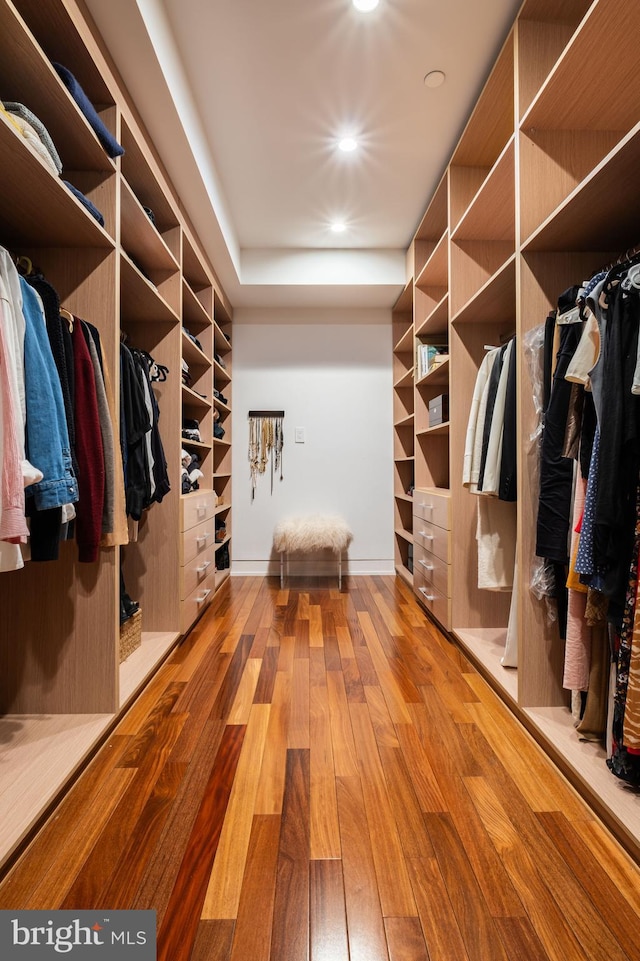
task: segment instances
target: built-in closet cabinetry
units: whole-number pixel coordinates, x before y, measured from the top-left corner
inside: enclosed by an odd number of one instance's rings
[[[395,568],[399,575],[412,585],[413,553],[412,515],[415,465],[414,446],[415,423],[414,416],[414,386],[413,284],[409,281],[394,307],[392,315],[393,339],[393,411],[394,433],[394,514]]]
[[[0,214],[0,245],[31,260],[57,290],[63,307],[98,327],[116,404],[112,418],[116,439],[119,435],[120,343],[148,352],[167,374],[153,385],[160,411],[159,425],[171,487],[170,493],[144,513],[135,538],[122,547],[100,549],[97,563],[79,564],[75,542],[62,542],[59,561],[26,563],[24,569],[0,575],[0,863],[7,860],[111,726],[132,697],[223,584],[230,570],[216,570],[218,551],[230,541],[231,349],[232,309],[124,89],[83,6],[73,0],[0,0],[0,89],[2,99],[23,102],[46,126],[63,163],[62,177],[56,177],[4,114],[0,116],[0,168],[4,190]],[[125,153],[111,160],[51,64],[54,60],[68,67]],[[119,659],[121,568],[129,595],[140,603],[143,644],[126,660]],[[203,474],[197,491],[181,494],[182,419],[198,420],[202,439],[197,444]],[[188,542],[204,521],[210,533],[204,558],[189,567]],[[67,179],[103,213],[103,227],[62,182]],[[214,440],[213,412],[217,408],[226,434]],[[191,386],[182,385],[182,358],[190,365]],[[217,518],[224,518],[225,532],[216,539]],[[185,327],[199,340],[199,347],[183,332]],[[214,387],[226,397],[224,402],[214,397]]]
[[[529,584],[535,551],[536,487],[536,449],[531,439],[538,421],[530,375],[522,347],[526,334],[544,322],[562,290],[581,282],[640,242],[640,195],[636,173],[640,159],[640,107],[636,79],[640,23],[633,0],[569,0],[565,3],[526,0],[505,42],[413,240],[408,256],[414,314],[407,316],[409,294],[405,288],[394,310],[394,387],[396,455],[413,456],[413,522],[410,530],[414,545],[413,583],[418,599],[475,659],[507,702],[636,857],[640,854],[640,799],[608,771],[602,745],[581,741],[572,723],[568,692],[562,689],[563,643]],[[519,645],[517,669],[502,666],[512,592],[479,590],[476,533],[477,497],[462,484],[466,432],[476,377],[487,348],[504,344],[515,335],[517,353],[517,429],[518,437],[517,564],[520,580],[514,612]],[[421,380],[400,376],[413,366],[409,354],[412,335],[415,341],[448,344],[449,364]],[[448,604],[431,602],[443,587],[443,571],[424,554],[423,529],[440,545],[449,524]],[[429,397],[445,390],[450,397],[448,425],[433,429],[425,418]],[[399,479],[403,461],[396,459],[396,539],[398,543]],[[408,580],[401,553],[396,555],[398,573]],[[435,531],[433,510],[446,519]]]

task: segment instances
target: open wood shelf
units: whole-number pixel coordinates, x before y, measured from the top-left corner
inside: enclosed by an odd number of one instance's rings
[[[230,391],[232,309],[201,249],[172,185],[99,36],[75,0],[15,0],[0,7],[0,82],[3,98],[26,104],[46,126],[63,163],[62,177],[56,176],[5,115],[0,115],[0,170],[3,176],[0,234],[3,246],[29,257],[56,289],[64,306],[99,328],[105,364],[111,372],[116,409],[119,385],[121,335],[128,334],[127,344],[148,352],[169,371],[166,380],[152,383],[161,413],[160,430],[173,489],[141,517],[136,541],[100,552],[96,564],[80,565],[75,542],[61,542],[58,561],[2,574],[0,596],[6,635],[30,638],[28,647],[0,644],[0,862],[4,863],[64,789],[191,623],[179,593],[182,499],[175,481],[180,445],[199,453],[209,490],[203,509],[214,513],[213,470],[216,459],[225,503],[215,510],[231,522],[231,468],[230,429],[218,455],[212,442],[214,311],[216,349],[225,356],[227,371],[215,370]],[[118,661],[119,615],[118,584],[121,567],[128,592],[139,601],[143,619],[142,645],[120,665]],[[124,148],[123,157],[111,159],[53,67],[52,60],[69,68],[108,129]],[[179,439],[182,410],[194,412],[203,429],[203,443]],[[104,216],[104,228],[62,181],[68,179]],[[192,388],[180,385],[181,358],[191,364]],[[201,350],[180,331],[183,323],[199,336]],[[215,589],[227,579],[228,572],[210,580]],[[119,444],[119,422],[113,417],[114,443]],[[229,406],[217,404],[227,419]],[[36,581],[39,604],[33,605]]]
[[[413,334],[412,327],[409,326],[394,347],[394,353],[399,354],[405,353],[410,353],[412,349],[413,339]]]
[[[413,544],[414,541],[413,534],[411,531],[401,528],[396,528],[395,533],[396,535],[409,543]]]
[[[565,0],[561,3],[557,3],[552,0],[527,0],[522,9],[518,22],[518,68],[519,90],[519,116],[523,117],[541,88],[591,5],[592,0]]]
[[[124,661],[120,665],[120,707],[125,707],[132,699],[148,677],[157,669],[158,665],[170,652],[179,639],[180,634],[176,632],[152,632],[142,631],[142,644]]]
[[[394,382],[394,387],[397,388],[405,387],[409,387],[413,385],[414,370],[412,365],[408,370],[405,371],[399,379]]]
[[[200,348],[194,342],[183,330],[182,333],[182,357],[186,360],[190,367],[211,368],[213,363],[211,358]]]
[[[75,170],[115,172],[115,167],[46,55],[10,4],[3,4],[0,10],[0,31],[3,36],[3,54],[0,60],[0,82],[3,100],[24,103],[40,119],[49,132],[63,165],[63,178],[73,181],[73,177],[66,172]]]
[[[121,255],[121,280],[122,316],[125,323],[129,321],[151,323],[179,323],[178,314],[164,299],[152,282],[146,278],[126,254],[122,250]]]
[[[4,772],[0,784],[0,851],[4,861],[15,851],[47,808],[59,797],[113,722],[112,714],[90,714],[16,715],[5,715],[0,718],[0,766]]]
[[[427,585],[423,606],[457,641],[523,723],[632,854],[640,859],[640,805],[638,797],[609,772],[601,746],[581,742],[572,724],[563,683],[564,647],[541,602],[523,584],[513,597],[509,590],[491,591],[479,588],[477,532],[479,500],[462,483],[469,420],[478,372],[489,347],[497,347],[540,326],[564,289],[583,280],[640,243],[640,194],[636,185],[640,162],[640,104],[636,81],[640,18],[633,0],[525,0],[406,254],[414,275],[412,315],[407,288],[403,293],[404,312],[394,315],[393,342],[406,350],[394,350],[394,562],[398,575],[412,584],[417,597],[425,582],[423,529],[449,563],[436,592]],[[518,502],[503,505],[503,521],[517,529],[519,570],[526,569],[534,552],[538,494],[530,472],[536,419],[526,358],[517,350]],[[415,362],[407,345],[409,337],[449,344],[447,369],[409,385]],[[428,400],[444,390],[450,395],[450,421],[429,428]],[[501,664],[511,612],[518,623],[518,668],[506,668]],[[448,510],[438,492],[432,500],[439,519],[425,520],[425,502],[418,493],[430,485],[447,491]],[[408,529],[416,531],[416,577],[409,579]],[[404,493],[415,483],[411,522]],[[396,457],[413,444],[413,459]],[[595,64],[611,64],[611,69],[590,69]]]
[[[54,177],[45,164],[4,116],[0,115],[0,166],[3,171],[3,197],[2,201],[3,243],[12,245],[34,243],[30,226],[37,217],[39,225],[38,246],[47,246],[73,248],[89,246],[106,250],[114,248],[114,240],[64,184],[61,179]]]
[[[511,243],[515,249],[515,136],[512,136],[484,180],[452,233],[452,241],[457,244],[467,241],[501,241]]]
[[[415,282],[415,287],[425,291],[431,288],[446,288],[448,283],[448,232],[445,232],[436,245],[421,271],[417,276]]]
[[[399,427],[412,426],[414,422],[414,414],[412,413],[407,415],[394,423],[394,427]]]
[[[587,14],[563,51],[522,120],[522,126],[528,129],[591,131],[601,130],[627,132],[639,121],[634,59],[640,43],[640,25],[635,0],[600,0],[592,4]],[[606,83],[600,71],[585,71],[584,65],[595,60],[607,64]]]
[[[183,303],[183,319],[184,323],[192,333],[199,334],[201,331],[212,327],[212,320],[200,298],[194,292],[188,283],[183,279],[182,287]]]
[[[480,324],[495,323],[501,325],[506,321],[515,326],[516,266],[516,256],[512,255],[456,313],[452,315],[451,322],[457,325],[472,323]]]
[[[208,410],[213,406],[212,401],[201,396],[189,387],[183,384],[181,389],[182,391],[182,400],[183,406],[187,406],[193,408]]]
[[[634,129],[575,187],[563,202],[523,240],[522,247],[526,250],[604,250],[613,249],[622,251],[638,242],[638,216],[640,209],[640,197],[632,184],[640,159],[640,122]]]
[[[422,387],[447,386],[449,382],[450,361],[448,360],[436,365],[426,374],[414,383],[416,387]]]
[[[448,421],[439,425],[424,428],[416,431],[416,437],[418,438],[426,435],[433,436],[445,435],[449,434],[450,422]]]
[[[415,331],[415,337],[428,336],[434,336],[447,333],[448,327],[449,295],[446,291],[436,305],[429,310],[421,321],[417,323]],[[425,303],[422,299],[420,303]],[[419,302],[417,298],[417,306]]]
[[[130,257],[144,266],[152,265],[154,271],[165,271],[169,274],[179,271],[178,262],[161,235],[144,210],[142,205],[127,182],[123,180],[121,184],[121,240],[123,247]]]
[[[418,278],[428,260],[432,255],[434,248],[438,243],[447,229],[448,223],[448,175],[446,171],[439,183],[416,231],[413,243],[414,271],[414,277]]]

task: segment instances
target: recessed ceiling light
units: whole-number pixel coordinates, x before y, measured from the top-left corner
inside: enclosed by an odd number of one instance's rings
[[[445,79],[445,73],[439,70],[433,70],[424,76],[424,83],[427,87],[436,88],[442,85]]]
[[[376,8],[378,4],[379,0],[352,0],[354,7],[359,10],[364,12],[368,12]]]
[[[346,224],[342,222],[333,222],[330,228],[332,232],[337,233],[341,233],[346,231]]]
[[[352,137],[344,137],[338,142],[338,146],[341,151],[346,152],[351,152],[356,150],[358,146],[358,142]]]

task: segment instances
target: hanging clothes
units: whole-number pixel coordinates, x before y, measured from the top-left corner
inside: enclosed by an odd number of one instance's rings
[[[75,410],[75,429],[79,470],[78,485],[80,497],[77,505],[76,536],[80,561],[90,563],[97,560],[99,543],[101,537],[105,479],[104,451],[100,426],[94,369],[81,320],[74,316],[73,331],[74,367],[76,399]]]
[[[463,484],[477,496],[477,521],[476,526],[478,586],[481,590],[510,591],[513,587],[516,541],[516,487],[515,468],[517,449],[515,442],[515,400],[515,339],[513,338],[501,347],[489,349],[478,369],[467,426],[463,467]],[[512,653],[516,646],[515,642],[511,647]],[[507,420],[509,425],[505,433]]]

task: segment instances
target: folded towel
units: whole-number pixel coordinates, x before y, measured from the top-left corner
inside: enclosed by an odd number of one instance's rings
[[[66,67],[54,62],[53,66],[98,138],[108,155],[113,158],[120,156],[124,153],[124,149],[116,140],[107,128],[97,113],[93,105],[74,76]]]

